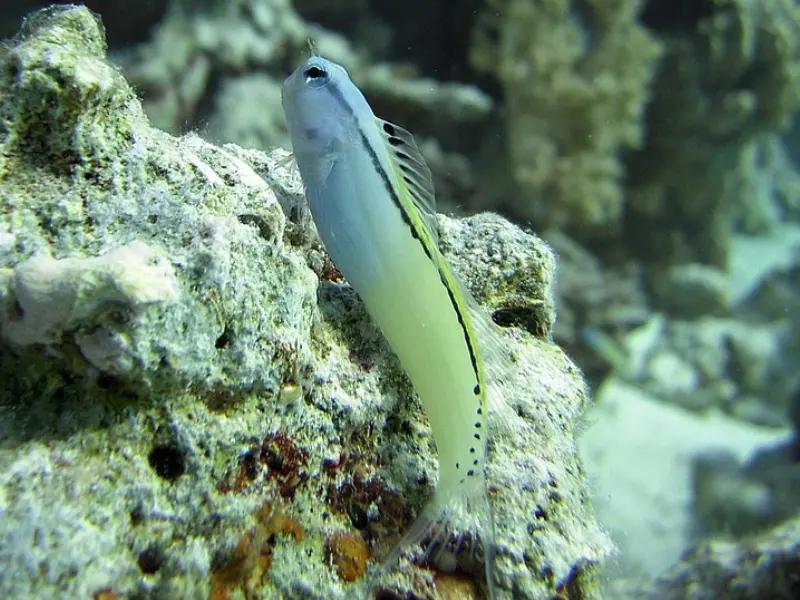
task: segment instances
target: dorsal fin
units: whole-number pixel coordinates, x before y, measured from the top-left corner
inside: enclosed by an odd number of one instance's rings
[[[394,163],[411,200],[434,240],[438,242],[438,230],[433,182],[431,173],[411,133],[407,130],[386,120],[376,118],[378,127],[386,143],[390,158]]]

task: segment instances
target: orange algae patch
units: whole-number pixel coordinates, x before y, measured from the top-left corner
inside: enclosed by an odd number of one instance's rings
[[[479,596],[475,585],[473,581],[458,576],[447,574],[440,574],[435,578],[437,595],[442,600],[478,600]]]
[[[370,550],[366,543],[361,536],[340,532],[334,534],[327,539],[325,545],[326,559],[336,567],[339,577],[344,580],[350,582],[354,581],[365,573],[367,561],[370,557]]]
[[[284,514],[269,504],[265,504],[257,513],[258,525],[243,534],[229,560],[212,571],[210,600],[228,600],[236,588],[241,588],[246,599],[256,598],[255,591],[265,583],[265,577],[271,566],[272,550],[271,537],[277,534],[289,535],[296,541],[303,541],[305,533],[301,524],[292,517]]]

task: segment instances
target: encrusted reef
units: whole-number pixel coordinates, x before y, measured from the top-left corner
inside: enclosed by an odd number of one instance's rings
[[[646,590],[626,591],[627,597],[643,600],[677,600],[685,598],[702,589],[703,596],[723,600],[745,598],[796,598],[800,593],[800,581],[797,575],[800,564],[800,526],[796,517],[778,526],[738,542],[726,540],[710,540],[699,545],[684,556],[679,564],[662,575]]]
[[[696,8],[671,17],[669,3],[646,16],[660,31],[666,49],[652,92],[653,100],[647,111],[647,136],[643,148],[630,158],[627,228],[629,243],[645,261],[660,266],[696,262],[726,268],[734,232],[762,233],[780,219],[773,213],[782,202],[765,192],[754,155],[761,156],[761,162],[774,162],[765,134],[785,131],[800,103],[800,8],[790,0],[715,0],[696,4]],[[651,278],[664,278],[663,269],[652,268]]]
[[[642,146],[644,138],[644,114],[660,48],[658,40],[639,22],[640,0],[590,0],[586,3],[569,0],[493,0],[487,3],[472,55],[472,64],[498,79],[505,93],[507,150],[517,191],[511,211],[519,217],[554,226],[615,224],[622,218],[624,203],[624,152]]]
[[[433,489],[437,464],[425,416],[401,368],[357,298],[327,258],[304,211],[300,181],[285,150],[267,154],[234,146],[216,147],[191,134],[177,139],[150,126],[134,93],[119,72],[105,61],[105,39],[98,19],[83,7],[61,6],[30,15],[19,34],[0,49],[0,527],[0,594],[15,598],[351,598],[363,596],[371,553],[400,535]],[[491,432],[490,484],[497,521],[499,598],[596,598],[597,572],[612,546],[596,523],[572,434],[587,403],[585,387],[575,365],[552,343],[554,257],[543,241],[488,213],[460,221],[440,217],[442,248],[502,330],[503,347],[515,368],[502,380],[503,399]],[[462,560],[453,575],[407,565],[384,578],[385,597],[482,597],[481,569]]]

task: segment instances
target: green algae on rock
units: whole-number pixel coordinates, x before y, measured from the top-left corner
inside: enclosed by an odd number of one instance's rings
[[[102,26],[84,7],[64,6],[34,13],[19,35],[0,48],[2,112],[0,135],[0,268],[2,272],[0,351],[0,509],[2,515],[0,591],[10,597],[91,597],[102,592],[141,597],[349,598],[363,594],[364,578],[346,582],[326,559],[326,540],[346,532],[374,547],[377,532],[398,533],[432,490],[436,461],[425,417],[403,372],[351,289],[337,280],[300,205],[299,178],[280,149],[268,154],[233,146],[215,147],[193,135],[176,138],[150,127],[130,86],[105,59]],[[594,576],[611,546],[595,520],[572,434],[588,398],[575,365],[549,340],[555,260],[546,244],[494,215],[481,215],[460,222],[440,216],[444,251],[480,301],[493,310],[511,305],[540,307],[541,337],[515,326],[503,330],[505,347],[517,367],[503,381],[505,416],[493,434],[489,476],[498,519],[498,585],[503,598],[549,598],[565,587],[586,598],[595,597]],[[393,590],[435,593],[437,574],[412,566],[384,581]],[[72,302],[65,314],[25,308],[46,305],[48,291],[66,290]],[[20,292],[33,268],[36,304]],[[41,333],[38,313],[51,320]]]

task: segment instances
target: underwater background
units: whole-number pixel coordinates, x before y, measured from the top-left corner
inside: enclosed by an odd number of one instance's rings
[[[281,105],[281,84],[314,49],[347,69],[377,115],[412,131],[432,172],[440,217],[440,245],[462,280],[503,331],[520,368],[507,381],[510,418],[490,442],[497,463],[487,471],[498,523],[497,598],[800,599],[800,123],[800,6],[793,0],[448,0],[438,2],[342,0],[100,0],[53,9],[22,19],[49,3],[4,0],[0,13],[0,176],[0,593],[7,598],[358,598],[364,595],[371,556],[406,528],[431,492],[437,466],[423,410],[381,334],[325,253],[308,216]],[[482,567],[455,551],[450,570],[408,565],[383,581],[375,598],[486,598]]]

